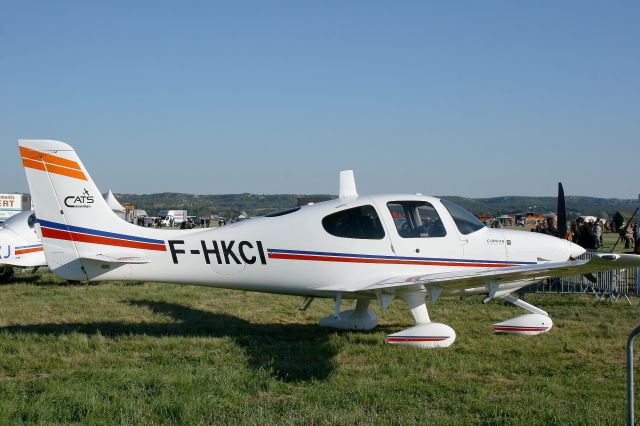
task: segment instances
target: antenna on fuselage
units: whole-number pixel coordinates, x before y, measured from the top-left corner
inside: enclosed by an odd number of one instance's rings
[[[347,198],[357,198],[358,196],[354,177],[353,170],[345,170],[340,172],[340,178],[339,197],[340,199]]]

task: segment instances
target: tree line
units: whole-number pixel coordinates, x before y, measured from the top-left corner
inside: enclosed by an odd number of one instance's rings
[[[230,218],[237,217],[241,212],[245,212],[250,216],[259,216],[288,208],[297,205],[299,197],[317,197],[335,198],[335,195],[283,194],[254,194],[246,193],[238,194],[200,195],[181,193],[158,193],[154,194],[116,194],[120,203],[131,203],[137,208],[146,210],[149,215],[156,216],[160,210],[173,209],[186,209],[190,215],[206,216],[216,214]],[[542,213],[555,212],[557,201],[555,197],[507,196],[486,198],[469,198],[453,196],[441,196],[458,204],[475,214],[493,216],[531,211]],[[589,215],[599,217],[611,217],[616,211],[631,212],[636,208],[638,201],[633,199],[614,199],[580,196],[566,196],[568,218],[574,218],[580,215]]]

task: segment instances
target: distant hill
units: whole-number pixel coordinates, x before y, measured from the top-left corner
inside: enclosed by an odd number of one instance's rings
[[[157,215],[158,211],[169,209],[186,209],[189,215],[198,215],[203,216],[213,214],[218,214],[230,218],[237,217],[241,211],[245,211],[251,216],[258,216],[284,209],[297,205],[298,194],[278,194],[268,195],[244,193],[240,194],[206,195],[199,195],[180,193],[159,193],[155,194],[115,194],[121,203],[131,203],[137,208],[145,209],[150,215]]]
[[[151,215],[157,215],[158,210],[169,209],[187,209],[190,215],[201,215],[218,214],[228,217],[236,217],[242,210],[254,217],[297,205],[298,197],[308,197],[316,195],[288,194],[248,194],[199,195],[180,193],[158,193],[156,194],[115,194],[121,203],[132,203],[135,207],[144,209]],[[441,196],[462,206],[477,215],[495,215],[532,211],[544,213],[556,211],[556,197],[548,197],[509,196],[486,198],[468,198],[453,196]],[[635,210],[638,202],[632,199],[612,199],[578,196],[566,196],[566,202],[569,219],[580,215],[611,216],[617,211],[629,214]]]
[[[475,214],[496,216],[497,215],[533,211],[542,213],[555,212],[557,203],[556,197],[507,196],[487,198],[467,198],[451,196],[441,196],[464,207]],[[574,218],[581,215],[590,215],[598,217],[610,217],[617,211],[624,213],[632,213],[638,205],[638,201],[631,199],[610,199],[581,196],[566,196],[566,205],[568,218]]]

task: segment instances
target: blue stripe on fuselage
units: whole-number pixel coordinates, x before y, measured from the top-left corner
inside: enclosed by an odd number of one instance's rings
[[[351,253],[329,252],[306,251],[300,250],[274,249],[269,248],[268,252],[272,253],[293,254],[319,256],[345,257],[356,258],[384,259],[395,260],[433,261],[452,262],[459,262],[497,264],[511,264],[515,266],[527,264],[537,264],[537,262],[500,261],[494,260],[461,259],[443,258],[433,258],[415,257],[395,256],[375,255],[357,254]]]
[[[163,240],[159,240],[134,236],[102,231],[86,228],[62,224],[57,223],[44,220],[38,219],[38,223],[46,227],[66,231],[106,237],[140,242],[165,245]]]

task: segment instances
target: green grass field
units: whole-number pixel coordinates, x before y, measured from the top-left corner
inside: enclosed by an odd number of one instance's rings
[[[640,323],[640,309],[624,303],[613,304],[582,296],[528,296],[527,300],[548,311],[556,323],[552,332],[536,337],[493,335],[491,324],[525,312],[501,301],[482,306],[479,298],[441,300],[429,309],[433,320],[450,324],[458,333],[457,341],[449,349],[429,350],[386,345],[385,335],[413,325],[412,317],[402,302],[397,301],[381,316],[380,327],[372,332],[338,332],[317,327],[318,319],[332,311],[332,301],[316,300],[305,314],[299,314],[300,298],[154,283],[110,283],[68,286],[46,273],[35,277],[17,277],[13,284],[0,286],[0,424],[30,423],[133,424],[272,424],[392,424],[623,424],[625,417],[625,343],[628,332]]]

